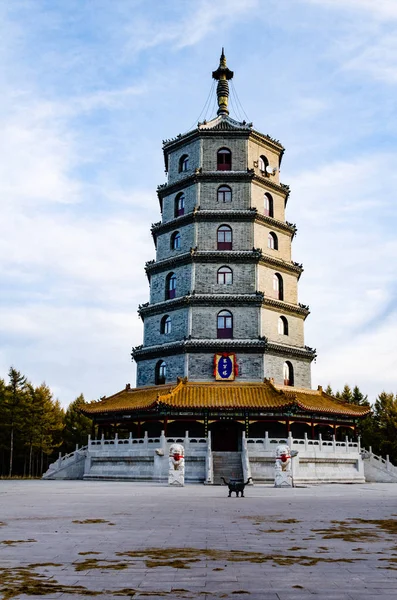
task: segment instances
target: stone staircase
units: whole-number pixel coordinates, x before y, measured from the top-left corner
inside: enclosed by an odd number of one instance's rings
[[[242,467],[241,452],[212,452],[213,460],[213,475],[214,479],[213,481],[214,485],[224,484],[220,477],[223,476],[226,480],[235,479],[243,480],[243,472]]]

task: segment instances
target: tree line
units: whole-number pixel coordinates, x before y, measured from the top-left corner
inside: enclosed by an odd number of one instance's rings
[[[91,429],[91,420],[80,413],[79,409],[85,402],[82,394],[73,401],[65,411],[61,406],[59,400],[55,399],[49,387],[44,383],[36,387],[19,371],[12,367],[8,371],[8,380],[0,379],[0,477],[22,476],[27,477],[40,477],[47,469],[49,464],[55,460],[59,452],[68,453],[76,449],[76,444],[85,445]]]
[[[0,477],[22,476],[29,477],[40,477],[47,469],[49,464],[57,458],[59,452],[66,453],[72,452],[76,447],[86,445],[92,422],[79,411],[85,403],[84,395],[80,395],[64,410],[48,386],[44,383],[36,387],[15,368],[10,367],[7,380],[0,379]],[[397,394],[381,392],[372,407],[372,413],[359,421],[358,432],[362,440],[362,446],[366,448],[372,447],[373,452],[382,456],[389,455],[391,461],[397,466]],[[325,392],[351,404],[370,406],[367,395],[363,394],[357,385],[353,388],[346,384],[342,391],[334,392],[329,385]]]

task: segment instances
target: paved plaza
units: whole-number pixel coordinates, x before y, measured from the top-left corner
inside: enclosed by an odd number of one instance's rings
[[[101,600],[112,598],[179,598],[267,600],[302,600],[315,597],[329,600],[397,599],[397,484],[332,485],[290,489],[275,489],[269,486],[247,487],[245,498],[228,498],[226,487],[192,485],[177,489],[163,485],[123,482],[45,481],[0,481],[0,589],[2,598],[97,598]]]

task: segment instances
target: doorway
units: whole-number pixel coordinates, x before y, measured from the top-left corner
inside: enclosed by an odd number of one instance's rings
[[[241,443],[243,424],[233,421],[218,421],[210,424],[212,450],[220,452],[236,452],[241,451]]]

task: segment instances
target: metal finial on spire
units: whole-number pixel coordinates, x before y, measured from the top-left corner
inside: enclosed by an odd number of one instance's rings
[[[220,59],[220,63],[218,69],[212,73],[212,77],[216,80],[218,80],[217,90],[218,104],[219,107],[217,113],[219,115],[229,115],[228,106],[229,88],[228,84],[228,80],[232,79],[234,74],[233,71],[229,70],[226,63],[226,58],[224,53],[224,49],[222,46],[222,53]]]

